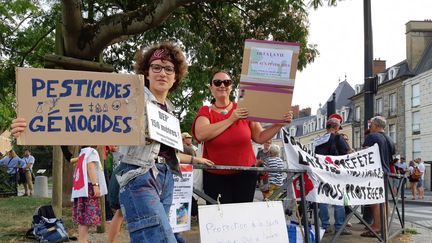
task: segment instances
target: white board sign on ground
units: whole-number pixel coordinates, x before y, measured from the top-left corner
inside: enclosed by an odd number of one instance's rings
[[[264,202],[242,203],[215,205],[199,206],[199,223],[201,242],[210,243],[261,243],[266,243],[270,242],[275,243],[289,243],[286,223],[281,200],[272,202]]]

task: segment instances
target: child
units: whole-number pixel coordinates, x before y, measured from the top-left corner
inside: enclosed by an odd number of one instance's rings
[[[89,147],[85,147],[81,149],[74,174],[74,179],[72,193],[73,207],[72,216],[74,222],[78,224],[78,242],[83,243],[87,242],[89,227],[92,225],[101,225],[101,212],[99,206],[99,197],[103,195],[107,194],[107,188],[102,167],[98,153],[94,148]]]
[[[277,145],[273,144],[269,146],[268,152],[269,156],[265,159],[266,166],[269,168],[284,169],[285,167],[284,163],[279,156],[280,154],[280,147]],[[283,185],[284,179],[283,172],[269,172],[269,189],[265,196],[265,199],[269,197],[275,192]]]

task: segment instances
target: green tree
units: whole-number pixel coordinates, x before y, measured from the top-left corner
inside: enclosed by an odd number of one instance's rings
[[[131,70],[132,56],[139,45],[146,45],[161,41],[175,41],[182,45],[190,61],[190,73],[183,85],[183,92],[174,93],[171,98],[178,108],[177,114],[183,121],[183,129],[188,130],[196,110],[209,95],[207,81],[213,69],[226,69],[231,71],[233,78],[238,81],[244,39],[250,38],[261,39],[272,39],[282,41],[298,41],[301,45],[301,54],[298,67],[302,69],[319,54],[314,46],[307,46],[308,31],[307,8],[303,0],[274,0],[270,1],[254,0],[244,1],[150,0],[141,0],[137,1],[119,0],[96,1],[92,0],[63,0],[59,2],[50,0],[38,1],[23,0],[11,1],[4,0],[0,6],[0,69],[0,101],[3,105],[1,109],[8,109],[12,112],[13,108],[7,99],[8,94],[14,94],[14,68],[18,66],[42,67],[44,55],[54,53],[54,27],[57,21],[61,19],[63,24],[64,55],[85,60],[97,60],[101,57],[107,63],[113,64],[116,70]],[[316,7],[323,3],[318,0],[312,0],[309,4]],[[0,127],[0,132],[6,127],[11,119],[6,119]],[[335,0],[326,0],[330,4],[335,4]]]
[[[35,1],[18,0],[16,1],[1,1],[0,6],[0,135],[4,130],[8,128],[13,117],[15,117],[15,67],[29,66],[36,67],[43,67],[43,55],[54,52],[54,40],[53,25],[54,21],[60,17],[59,5],[46,3],[46,9],[42,7],[43,5],[36,4]]]

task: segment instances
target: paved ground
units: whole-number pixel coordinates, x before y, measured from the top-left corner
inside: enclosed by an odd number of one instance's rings
[[[417,200],[411,200],[411,195],[409,190],[407,190],[405,211],[406,227],[409,234],[399,235],[389,241],[393,243],[406,242],[419,242],[432,243],[432,191],[427,191],[423,200],[415,199]],[[359,224],[357,219],[353,218],[349,221],[353,224],[352,230],[353,234],[352,236],[342,236],[335,242],[346,243],[358,242],[362,243],[373,242],[378,242],[377,239],[360,237],[360,234],[363,230],[363,226]],[[194,223],[190,231],[183,233],[183,237],[187,243],[200,243],[198,224]],[[92,242],[107,242],[107,237],[106,233],[102,234],[97,234],[94,229],[90,232],[89,241]],[[117,242],[129,242],[129,238],[126,230],[124,228],[119,237]],[[326,234],[321,242],[330,242],[332,238],[333,234]],[[258,201],[263,200],[259,192],[257,192],[255,200]],[[390,232],[395,232],[399,227],[394,223]],[[23,189],[19,190],[19,195],[23,195]]]
[[[432,220],[432,192],[428,191],[424,200],[407,200],[406,211],[406,224],[407,234],[401,234],[395,237],[390,240],[391,243],[419,242],[424,243],[432,243],[432,228],[429,228],[427,219]],[[357,242],[361,243],[378,242],[378,240],[373,238],[366,238],[359,236],[363,231],[363,226],[359,224],[357,219],[352,218],[350,222],[354,225],[351,229],[354,235],[348,236],[342,236],[335,242],[342,243],[350,243]],[[182,234],[187,243],[200,243],[199,229],[197,224],[193,224],[192,229],[189,231]],[[90,242],[106,242],[107,238],[105,234],[99,234],[93,233],[90,238]],[[122,233],[117,242],[129,242],[129,239],[125,230],[123,230]],[[332,234],[326,234],[322,240],[323,243],[330,242],[333,236]],[[399,225],[394,222],[390,232],[395,232],[402,227]],[[257,193],[256,200],[260,200],[260,195]]]

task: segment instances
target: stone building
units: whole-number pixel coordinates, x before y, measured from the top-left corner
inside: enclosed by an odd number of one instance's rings
[[[432,148],[430,145],[432,142],[432,55],[432,21],[411,21],[406,24],[407,36],[407,61],[409,66],[412,70],[414,76],[406,80],[403,84],[405,91],[405,109],[406,135],[404,139],[406,140],[406,156],[408,161],[419,157],[426,161],[432,161]]]
[[[326,104],[318,109],[316,115],[300,116],[292,121],[293,122],[284,128],[292,135],[295,136],[298,141],[313,151],[313,140],[317,137],[323,135],[326,131],[325,126],[327,119],[327,103],[333,100],[333,95],[331,95]],[[342,127],[343,128],[341,132],[347,134],[348,137],[352,137],[352,130],[351,126],[352,118],[352,103],[349,98],[354,94],[354,90],[346,80],[341,82],[340,82],[334,92],[335,110],[343,118]],[[349,141],[350,146],[352,146],[351,142]]]

